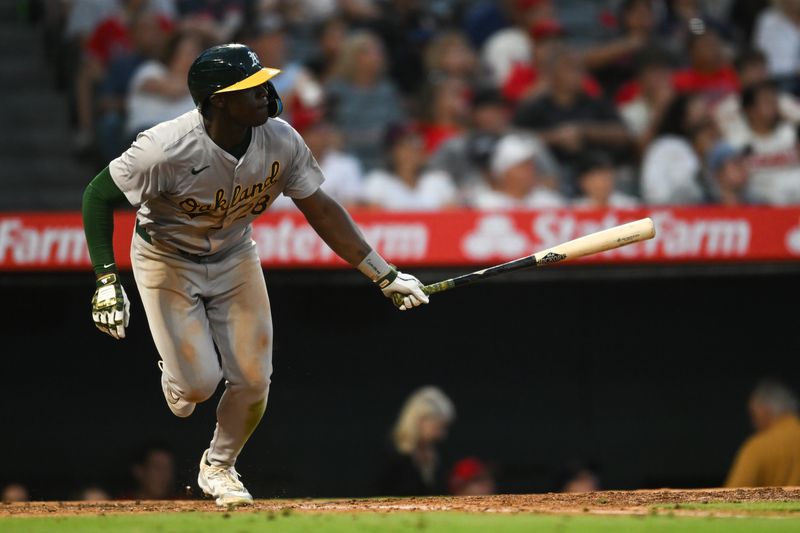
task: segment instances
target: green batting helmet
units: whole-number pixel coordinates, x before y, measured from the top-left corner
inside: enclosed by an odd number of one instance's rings
[[[202,52],[195,60],[191,66],[188,74],[188,87],[195,104],[199,107],[203,105],[212,94],[242,90],[262,85],[267,87],[270,104],[270,116],[277,116],[282,111],[282,104],[278,95],[269,80],[280,72],[280,69],[268,68],[262,66],[258,57],[249,47],[241,44],[225,44],[212,47]]]

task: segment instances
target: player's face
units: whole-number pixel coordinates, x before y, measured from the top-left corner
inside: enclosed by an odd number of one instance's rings
[[[224,105],[228,115],[234,122],[242,126],[251,127],[259,126],[263,124],[267,121],[269,115],[268,110],[268,96],[266,87],[262,85],[248,89],[226,93]]]

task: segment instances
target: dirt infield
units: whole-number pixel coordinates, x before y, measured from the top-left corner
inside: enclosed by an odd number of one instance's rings
[[[696,515],[698,505],[721,503],[739,504],[743,503],[800,501],[800,487],[787,488],[676,490],[607,491],[582,494],[554,493],[526,495],[505,495],[474,497],[451,497],[302,500],[257,500],[254,505],[239,509],[243,512],[288,513],[378,513],[451,511],[481,513],[631,514],[636,515],[658,512],[679,512]],[[220,510],[209,500],[179,500],[175,501],[117,501],[90,503],[84,502],[37,502],[0,504],[0,517],[23,516],[62,516],[149,513],[211,512]]]

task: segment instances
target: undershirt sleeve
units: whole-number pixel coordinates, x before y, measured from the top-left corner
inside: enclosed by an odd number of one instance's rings
[[[126,204],[127,200],[125,194],[121,191],[112,178],[107,166],[94,178],[86,188],[83,195],[82,212],[85,236],[94,272],[98,275],[117,271],[113,250],[114,208]]]

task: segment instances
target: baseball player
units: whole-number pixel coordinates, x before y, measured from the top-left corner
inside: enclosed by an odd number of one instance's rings
[[[138,208],[131,253],[134,276],[160,358],[161,384],[168,406],[177,417],[189,417],[196,405],[212,396],[222,378],[226,387],[218,406],[216,430],[200,462],[198,486],[221,506],[250,503],[252,499],[233,464],[265,412],[272,367],[272,328],[270,305],[261,266],[251,234],[251,223],[282,193],[293,200],[315,231],[336,253],[376,283],[385,296],[402,295],[401,311],[429,302],[417,278],[398,272],[367,244],[346,211],[319,188],[324,179],[319,167],[297,131],[278,117],[282,109],[281,99],[270,81],[280,70],[262,67],[255,53],[241,44],[227,44],[206,49],[192,64],[188,77],[189,90],[198,108],[143,132],[125,153],[113,161],[87,186],[83,199],[83,217],[86,237],[97,282],[92,304],[92,318],[99,329],[117,339],[124,339],[129,318],[129,302],[117,273],[112,244],[114,207],[127,201]]]

